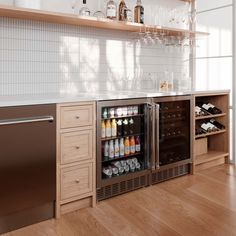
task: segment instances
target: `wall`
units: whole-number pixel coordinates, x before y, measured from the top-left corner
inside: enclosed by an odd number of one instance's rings
[[[125,32],[105,30],[100,30],[88,27],[71,26],[4,18],[0,18],[0,95],[33,94],[64,93],[91,92],[110,91],[123,90],[156,89],[158,82],[163,76],[163,72],[167,70],[174,72],[176,88],[180,87],[182,73],[188,73],[188,50],[183,51],[178,48],[170,47],[164,47],[160,45],[146,45],[135,40],[135,35]],[[43,1],[42,5],[44,9],[63,9],[69,11],[68,1],[61,5],[55,1]],[[150,4],[145,6],[147,16],[149,10],[156,1],[152,0]],[[170,0],[165,2],[166,6],[170,6]],[[96,9],[95,5],[91,5],[91,9]],[[4,0],[6,3],[10,4],[13,2]],[[149,18],[150,23],[154,18]]]

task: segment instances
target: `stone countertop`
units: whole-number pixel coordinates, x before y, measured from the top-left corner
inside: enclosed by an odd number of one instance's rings
[[[77,102],[94,101],[114,100],[127,99],[148,98],[157,97],[174,96],[189,95],[197,94],[212,93],[227,93],[231,91],[227,90],[207,90],[205,91],[197,91],[175,92],[167,92],[145,91],[121,91],[93,93],[81,93],[69,95],[67,94],[58,94],[36,95],[29,95],[7,96],[0,96],[0,107],[18,106],[29,105],[51,104],[58,103]]]

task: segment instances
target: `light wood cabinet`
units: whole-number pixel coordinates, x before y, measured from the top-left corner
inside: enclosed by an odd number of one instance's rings
[[[229,135],[230,131],[229,122],[229,93],[206,93],[202,94],[198,94],[194,95],[194,101],[196,105],[200,101],[209,102],[213,104],[223,112],[221,114],[213,115],[211,114],[204,116],[197,117],[193,116],[194,124],[194,131],[202,122],[206,122],[213,119],[224,125],[225,128],[214,132],[210,132],[196,135],[193,142],[194,147],[193,160],[193,173],[202,170],[215,166],[220,165],[225,163],[229,163],[229,157],[230,153],[229,148]]]
[[[95,159],[96,153],[95,154],[96,122],[96,103],[91,102],[82,103],[58,104],[57,107],[57,188],[56,211],[56,217],[59,218],[61,214],[80,209],[84,207],[93,206],[96,204],[96,163]]]

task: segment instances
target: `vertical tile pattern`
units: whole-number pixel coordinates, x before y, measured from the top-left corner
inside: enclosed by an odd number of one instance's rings
[[[75,26],[25,20],[21,20],[2,17],[0,19],[0,95],[12,95],[62,93],[91,92],[142,89],[154,89],[157,83],[156,80],[160,79],[162,72],[166,70],[173,71],[177,82],[183,72],[188,70],[188,52],[185,53],[178,48],[168,48],[157,45],[146,45],[138,43],[134,39],[133,35],[126,32]]]

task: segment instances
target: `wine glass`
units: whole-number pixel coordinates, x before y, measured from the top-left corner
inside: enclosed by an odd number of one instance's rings
[[[71,5],[72,10],[73,14],[77,14],[78,0],[72,0]]]

